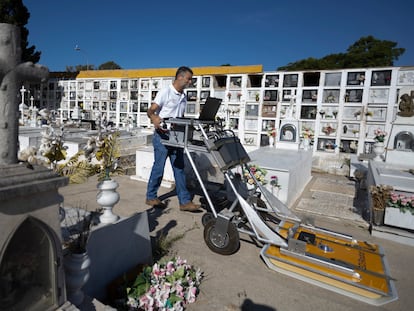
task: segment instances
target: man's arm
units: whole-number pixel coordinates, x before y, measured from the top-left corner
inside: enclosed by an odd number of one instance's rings
[[[156,103],[152,103],[147,112],[147,116],[149,117],[151,121],[154,125],[155,129],[160,129],[162,120],[156,113],[159,107]]]

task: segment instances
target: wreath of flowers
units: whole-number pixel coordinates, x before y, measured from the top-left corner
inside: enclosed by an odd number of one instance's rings
[[[152,266],[147,266],[137,278],[131,287],[127,288],[127,306],[132,310],[184,310],[184,305],[194,303],[199,290],[198,288],[201,282],[203,275],[202,271],[188,264],[186,260],[176,257],[164,263],[156,263]]]

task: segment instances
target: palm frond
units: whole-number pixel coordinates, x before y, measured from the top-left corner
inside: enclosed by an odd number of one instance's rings
[[[78,183],[76,184],[82,183],[86,181],[88,177],[92,176],[98,173],[99,169],[99,166],[91,164],[90,162],[85,159],[80,161],[79,157],[85,153],[82,151],[80,151],[70,158],[66,163],[62,164],[57,167],[57,172],[62,176],[68,176],[70,183]]]

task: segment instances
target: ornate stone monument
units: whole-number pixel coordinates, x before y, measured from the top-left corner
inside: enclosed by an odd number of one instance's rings
[[[1,285],[0,296],[0,310],[54,310],[68,303],[66,301],[59,213],[59,205],[64,199],[58,192],[58,188],[67,184],[67,178],[58,176],[52,171],[44,167],[34,166],[30,168],[17,162],[18,142],[18,119],[19,101],[18,97],[22,82],[46,79],[48,75],[48,68],[30,63],[21,63],[20,36],[20,27],[8,24],[0,23],[0,281]]]
[[[0,23],[0,121],[0,165],[17,163],[18,139],[18,120],[19,104],[18,97],[20,86],[23,81],[30,81],[47,80],[49,72],[46,67],[29,62],[21,63],[20,32],[20,28],[14,25]]]
[[[391,132],[390,130],[386,152],[386,157],[385,161],[388,163],[400,166],[409,166],[413,167],[414,159],[414,88],[405,87],[400,90],[400,95],[399,110],[395,119],[392,123]]]

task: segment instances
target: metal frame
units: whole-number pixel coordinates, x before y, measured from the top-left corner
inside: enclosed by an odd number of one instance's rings
[[[303,224],[299,218],[284,204],[268,190],[257,181],[248,164],[249,158],[241,160],[237,159],[228,165],[220,154],[217,144],[220,139],[227,138],[231,135],[236,138],[232,131],[224,131],[221,126],[213,122],[204,122],[194,119],[185,119],[176,118],[165,121],[169,124],[170,132],[170,140],[161,140],[164,145],[177,147],[183,149],[193,169],[212,214],[216,220],[215,229],[220,243],[225,241],[228,228],[230,221],[234,224],[238,232],[246,234],[264,244],[261,255],[266,264],[272,269],[310,283],[374,305],[381,305],[398,299],[394,283],[389,274],[388,264],[383,254],[382,249],[366,242],[361,246],[358,241],[347,235],[325,229]],[[358,264],[352,263],[351,251],[346,252],[347,258],[336,260],[325,257],[317,251],[310,253],[306,250],[308,241],[303,241],[298,238],[294,238],[295,234],[309,231],[319,240],[325,239],[332,247],[350,249],[366,254],[373,253],[380,256],[382,265],[378,272],[373,270],[363,270],[368,274],[380,276],[385,279],[389,292],[380,294],[375,288],[352,282],[340,275],[359,279]],[[235,195],[235,199],[230,206],[218,212],[215,207],[213,201],[190,153],[198,151],[209,153],[219,166],[231,190]],[[238,189],[233,182],[236,178],[233,168],[238,166],[249,172],[256,185],[256,189],[245,198],[240,194]],[[277,258],[270,252],[266,252],[273,247],[277,248],[283,258]],[[322,242],[319,252],[328,253],[332,251],[329,246]],[[277,220],[265,221],[261,214],[272,216]],[[282,269],[275,262],[290,265],[290,269]],[[355,293],[358,289],[370,291],[368,295]],[[261,201],[266,206],[259,206],[256,194],[260,194]],[[318,275],[320,280],[306,275],[310,273]],[[194,140],[194,133],[199,133],[198,140]],[[372,298],[368,296],[379,294],[379,298]],[[236,211],[237,205],[241,208]],[[312,265],[319,268],[314,269]]]

